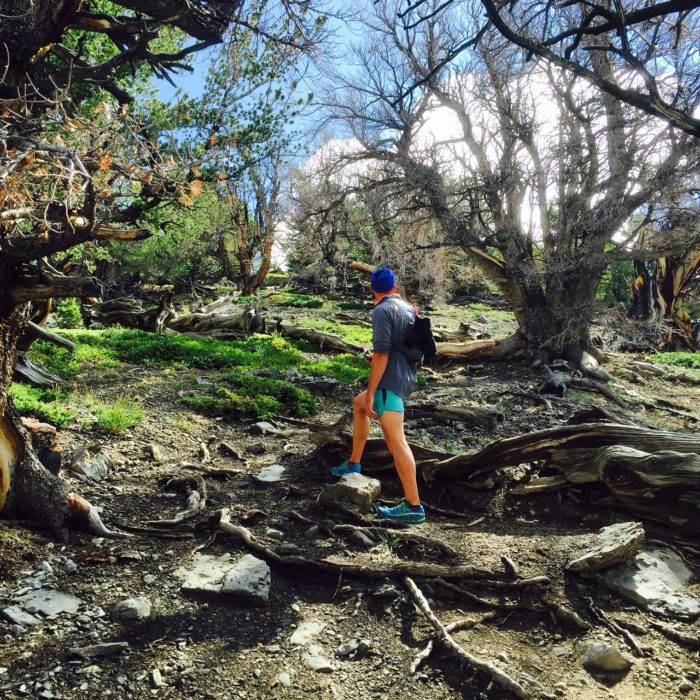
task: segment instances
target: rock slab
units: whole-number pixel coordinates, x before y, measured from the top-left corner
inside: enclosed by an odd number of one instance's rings
[[[39,588],[22,595],[15,599],[22,605],[26,611],[33,614],[38,612],[47,617],[51,617],[63,613],[76,613],[82,602],[83,601],[75,596],[64,592],[48,588]]]
[[[644,539],[645,535],[642,523],[636,522],[624,522],[604,527],[595,534],[591,542],[579,556],[568,563],[566,568],[571,571],[582,573],[592,573],[626,561],[638,550]]]
[[[609,587],[653,612],[685,619],[696,619],[700,614],[700,599],[685,590],[693,575],[680,557],[672,550],[658,548],[651,550],[638,552],[630,562],[598,574],[598,578]]]
[[[174,575],[183,581],[182,591],[201,593],[220,593],[235,597],[246,603],[267,603],[271,582],[270,568],[265,561],[248,554],[235,561],[231,560],[230,553],[221,556],[198,554],[192,566],[178,568]]]
[[[246,602],[253,603],[267,603],[269,596],[271,581],[270,569],[266,562],[250,554],[246,554],[236,562],[228,574],[221,589],[221,593],[233,595]]]
[[[38,624],[40,620],[34,616],[24,611],[19,606],[6,606],[2,611],[2,614],[10,623],[24,627],[31,626]]]
[[[380,493],[381,485],[377,479],[370,478],[358,473],[345,474],[337,483],[325,488],[319,496],[319,502],[326,507],[343,512],[364,512],[370,510]]]
[[[99,483],[111,472],[115,465],[113,458],[106,452],[100,448],[78,447],[72,452],[71,459],[70,470],[80,478],[85,481],[92,483]]]

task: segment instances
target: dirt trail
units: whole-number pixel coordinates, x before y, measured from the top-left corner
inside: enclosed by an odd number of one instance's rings
[[[23,522],[0,522],[3,556],[0,565],[0,607],[23,588],[45,584],[80,598],[80,609],[45,620],[21,633],[6,621],[0,622],[0,697],[87,698],[91,697],[314,698],[503,698],[503,692],[438,649],[413,677],[408,671],[414,657],[433,632],[407,596],[402,583],[340,578],[310,569],[273,566],[269,603],[263,607],[228,606],[221,596],[195,597],[183,595],[175,570],[192,562],[194,548],[209,541],[211,529],[194,530],[183,540],[144,536],[118,541],[78,537],[68,545],[56,544]],[[200,462],[200,444],[205,441],[212,455],[205,467],[239,469],[241,474],[207,478],[209,512],[226,506],[267,544],[291,543],[308,557],[336,556],[369,563],[412,559],[502,570],[501,555],[514,559],[523,577],[548,575],[552,582],[547,595],[592,622],[586,597],[635,632],[645,654],[627,673],[611,681],[584,670],[578,653],[590,641],[607,641],[633,659],[623,639],[597,624],[588,633],[539,611],[497,610],[493,618],[454,636],[468,650],[530,680],[535,698],[653,698],[700,697],[697,656],[650,627],[651,615],[596,584],[562,571],[565,564],[599,527],[630,518],[556,493],[517,499],[508,496],[506,483],[497,476],[490,490],[474,490],[450,483],[423,491],[427,504],[461,513],[449,516],[432,511],[416,532],[444,541],[459,552],[457,561],[420,545],[389,537],[367,552],[350,539],[330,537],[324,529],[297,521],[292,510],[318,523],[329,516],[315,501],[328,481],[310,457],[313,447],[305,430],[289,437],[251,435],[250,421],[231,422],[201,417],[171,400],[193,373],[130,366],[117,377],[82,376],[77,387],[105,401],[139,392],[148,418],[125,435],[111,438],[83,429],[63,429],[59,437],[66,453],[79,445],[98,444],[116,459],[104,482],[91,485],[66,476],[91,502],[103,508],[106,521],[135,524],[170,517],[185,507],[182,493],[162,489],[173,474],[195,473],[179,466],[182,461]],[[548,411],[520,397],[499,395],[516,384],[531,385],[534,377],[524,363],[460,369],[458,365],[443,367],[419,389],[415,400],[496,405],[507,417],[492,434],[470,432],[457,425],[434,425],[424,417],[408,423],[409,438],[448,451],[478,447],[492,439],[562,423],[576,404],[606,401],[578,391]],[[489,608],[469,600],[450,597],[435,584],[418,582],[442,622],[483,615]],[[147,596],[152,607],[148,618],[122,622],[107,610],[110,603],[136,596]],[[109,641],[128,642],[128,652],[106,658],[77,660],[68,649]],[[655,379],[644,391],[694,410],[699,392],[680,395],[675,385]],[[314,420],[334,422],[348,406],[353,392],[346,388],[323,398],[323,411]],[[501,599],[497,592],[469,585],[467,590],[493,601],[539,602],[538,593],[522,590]],[[223,534],[203,550],[208,554],[231,553],[234,559],[248,550]],[[277,463],[285,466],[284,480],[260,485],[250,477],[262,467]],[[651,426],[688,430],[677,416],[650,411],[643,417]],[[382,478],[382,498],[400,495],[395,477]],[[246,457],[242,463],[218,448],[224,441]],[[328,665],[328,670],[312,670],[313,657]],[[150,445],[155,444],[163,459],[153,460]],[[214,375],[203,371],[194,378],[207,379]],[[342,655],[363,639],[358,651]],[[666,535],[652,526],[647,535]]]

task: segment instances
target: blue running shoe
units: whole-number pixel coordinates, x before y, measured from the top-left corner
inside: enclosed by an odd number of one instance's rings
[[[337,466],[329,468],[329,472],[334,476],[341,477],[346,474],[353,473],[361,473],[361,464],[345,460],[344,462]]]
[[[405,500],[393,507],[381,506],[377,509],[377,515],[385,519],[408,524],[416,524],[423,523],[426,519],[424,507],[422,505],[414,510]]]

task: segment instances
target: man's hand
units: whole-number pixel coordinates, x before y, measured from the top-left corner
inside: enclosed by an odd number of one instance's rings
[[[369,419],[378,418],[378,415],[374,409],[374,394],[370,394],[368,390],[366,393],[365,403],[363,407],[363,410]]]

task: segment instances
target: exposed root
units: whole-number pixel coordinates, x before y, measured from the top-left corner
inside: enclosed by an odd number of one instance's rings
[[[568,385],[574,388],[586,391],[590,391],[599,393],[603,395],[618,406],[625,408],[629,407],[629,404],[605,384],[594,379],[587,379],[584,378],[580,379],[571,379]]]
[[[611,631],[616,634],[622,637],[628,645],[633,651],[637,657],[643,657],[644,653],[630,631],[622,627],[616,622],[608,617],[604,611],[594,605],[592,598],[588,598],[588,606],[595,618],[597,619]]]
[[[465,631],[494,618],[496,614],[492,612],[483,614],[480,618],[466,618],[452,622],[444,627],[447,632],[452,632]],[[434,648],[437,637],[433,636],[426,645],[414,658],[409,670],[409,674],[415,674],[423,663],[430,655]]]
[[[446,628],[433,613],[425,597],[413,580],[406,575],[404,582],[416,605],[436,631],[438,638],[448,650],[471,667],[491,677],[494,682],[505,690],[524,700],[528,700],[536,696],[502,670],[486,660],[472,655],[457,643]]]
[[[179,525],[186,521],[194,518],[206,509],[207,489],[204,479],[200,476],[186,476],[182,477],[173,477],[166,483],[165,488],[170,488],[178,486],[184,486],[187,494],[186,509],[177,513],[173,518],[160,520],[150,520],[146,522],[146,526],[158,528],[165,528]]]
[[[667,638],[677,643],[690,649],[696,650],[700,649],[700,636],[687,633],[664,623],[656,621],[652,621],[651,626],[661,632]]]
[[[96,508],[85,499],[74,492],[68,494],[68,508],[72,518],[77,522],[82,522],[83,526],[88,532],[97,536],[108,538],[128,538],[133,536],[127,532],[123,532],[115,530],[110,530],[103,522]]]
[[[497,581],[503,577],[502,573],[465,565],[451,566],[419,562],[400,562],[392,563],[374,562],[366,564],[328,559],[315,559],[299,555],[283,555],[279,554],[261,542],[247,528],[230,522],[230,510],[226,508],[219,511],[220,517],[218,527],[224,532],[237,538],[253,550],[258,552],[268,559],[281,565],[311,567],[324,571],[377,579],[389,578],[393,579],[402,578],[407,575],[421,577],[440,578],[453,580],[466,579]]]

